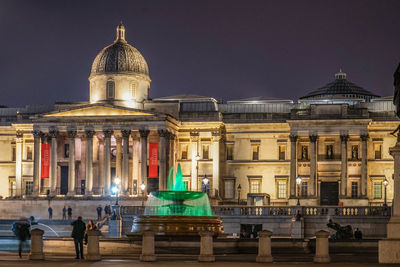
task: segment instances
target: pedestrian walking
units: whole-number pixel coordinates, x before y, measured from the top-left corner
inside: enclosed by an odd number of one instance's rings
[[[16,237],[18,238],[19,242],[18,248],[19,256],[21,259],[22,257],[22,245],[26,240],[30,238],[30,225],[29,221],[25,218],[22,218],[18,221],[14,222],[12,226],[12,230]]]
[[[72,209],[69,205],[67,211],[68,216],[68,220],[71,220],[72,218]]]
[[[96,210],[97,210],[98,220],[101,220],[102,214],[102,209],[101,205],[99,205]]]
[[[74,227],[73,228],[71,236],[75,239],[74,240],[76,255],[75,259],[80,259],[78,258],[84,259],[83,252],[83,241],[85,233],[86,227],[85,223],[82,221],[82,217],[80,215],[77,219],[70,224]]]
[[[67,210],[65,206],[64,206],[62,210],[62,220],[66,220],[66,214]]]
[[[49,216],[49,220],[52,220],[53,212],[53,210],[50,205],[48,209]]]

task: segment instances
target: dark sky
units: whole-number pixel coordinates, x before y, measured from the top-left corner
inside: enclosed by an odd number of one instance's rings
[[[150,93],[152,98],[178,94],[201,94],[225,100],[261,96],[295,99],[333,80],[334,74],[341,68],[348,74],[347,79],[381,96],[393,95],[393,73],[400,60],[400,0],[306,1],[285,1],[249,0],[245,1],[193,0],[91,1],[37,1],[0,0],[0,103],[11,107],[29,104],[48,104],[58,101],[88,101],[88,78],[92,61],[100,50],[114,41],[116,25],[122,20],[126,27],[126,39],[142,53],[148,63],[152,80]]]

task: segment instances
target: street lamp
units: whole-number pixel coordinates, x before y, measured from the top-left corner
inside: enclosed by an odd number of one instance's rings
[[[142,208],[144,205],[144,192],[146,188],[146,184],[143,182],[140,186],[140,187],[142,194]]]
[[[387,204],[387,187],[389,183],[387,179],[385,178],[383,182],[384,188],[384,202],[383,206],[385,206],[386,208]]]
[[[205,176],[202,181],[202,192],[207,193],[208,195],[209,184],[209,180],[206,175]]]
[[[240,196],[241,186],[239,183],[237,188],[238,194],[238,205],[240,205]]]
[[[302,180],[302,179],[299,175],[296,179],[297,189],[297,195],[298,197],[297,201],[297,205],[300,206],[300,199],[299,201],[300,197],[300,187]]]
[[[198,175],[199,163],[198,163],[200,159],[200,157],[198,153],[198,151],[196,157],[195,155],[196,167],[196,192],[198,189]]]
[[[119,185],[121,181],[119,177],[115,177],[114,180],[114,184],[116,185],[111,188],[113,189],[111,189],[113,194],[116,194],[116,201],[115,205],[120,205],[118,204],[119,196]]]

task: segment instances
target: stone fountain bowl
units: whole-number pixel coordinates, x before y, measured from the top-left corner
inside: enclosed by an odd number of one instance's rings
[[[203,197],[206,193],[201,192],[185,191],[159,191],[157,192],[151,192],[150,194],[157,198],[165,200],[176,201],[194,200]]]

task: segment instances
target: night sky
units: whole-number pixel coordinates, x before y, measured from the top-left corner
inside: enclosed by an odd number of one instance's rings
[[[88,101],[88,79],[92,62],[99,51],[115,39],[115,29],[121,19],[126,26],[126,40],[139,50],[147,61],[152,81],[150,92],[152,98],[180,94],[195,94],[211,96],[219,100],[228,100],[260,96],[296,99],[332,81],[339,68],[346,72],[348,80],[382,96],[393,95],[393,74],[400,60],[400,0],[353,1],[268,1],[264,0],[234,1],[211,0],[191,1],[148,0],[136,1],[64,1],[0,0],[0,104],[12,107],[30,104],[51,104],[57,101]]]

